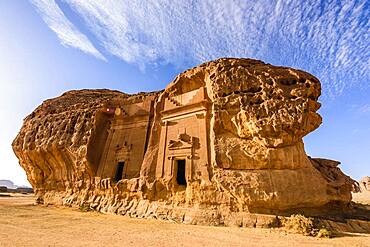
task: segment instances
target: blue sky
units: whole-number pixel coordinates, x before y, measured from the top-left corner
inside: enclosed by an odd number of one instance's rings
[[[68,90],[86,88],[110,88],[130,93],[162,89],[181,71],[206,61],[220,57],[249,57],[259,59],[271,64],[289,66],[305,70],[317,76],[322,81],[323,91],[320,101],[323,105],[319,112],[324,120],[320,128],[304,138],[307,153],[312,156],[334,159],[342,162],[341,167],[344,172],[356,179],[370,174],[370,85],[369,81],[370,61],[369,37],[370,33],[370,2],[365,0],[349,1],[272,1],[268,0],[248,1],[184,1],[133,1],[33,0],[0,0],[0,103],[0,113],[2,117],[0,124],[0,179],[10,179],[19,184],[27,184],[25,173],[19,166],[10,146],[22,123],[22,119],[45,99],[57,96]]]

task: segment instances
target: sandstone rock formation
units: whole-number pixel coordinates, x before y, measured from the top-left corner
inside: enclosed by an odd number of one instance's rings
[[[346,208],[351,200],[352,180],[341,172],[336,161],[307,157],[302,138],[320,126],[322,120],[317,111],[321,105],[318,101],[321,89],[319,80],[306,72],[290,68],[273,66],[256,60],[224,58],[202,64],[177,76],[164,91],[131,95],[109,90],[90,90],[70,91],[57,98],[46,101],[24,120],[24,125],[13,143],[13,149],[37,194],[40,202],[70,205],[87,205],[96,210],[138,217],[169,219],[186,223],[216,225],[243,225],[274,224],[274,217],[261,221],[252,213],[285,214],[292,212],[323,212],[334,205],[338,208]]]
[[[365,176],[358,182],[356,182],[357,186],[355,191],[354,189],[352,192],[352,201],[362,205],[366,205],[366,206],[370,211],[370,177],[366,176]],[[369,211],[368,214],[369,215],[370,215]]]
[[[370,191],[370,177],[366,176],[362,178],[359,182],[360,191]]]

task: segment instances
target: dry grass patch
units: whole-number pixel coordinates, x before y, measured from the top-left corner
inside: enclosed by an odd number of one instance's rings
[[[333,234],[332,233],[331,231],[325,228],[321,227],[316,223],[315,223],[314,219],[309,217],[305,217],[304,215],[296,214],[297,215],[292,215],[288,218],[283,219],[282,222],[283,227],[289,232],[292,233],[296,233],[301,234],[307,236],[313,236],[321,238],[331,238]]]

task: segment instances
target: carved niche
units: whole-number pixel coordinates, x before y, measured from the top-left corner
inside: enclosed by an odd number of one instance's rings
[[[127,145],[126,141],[121,147],[121,145],[117,145],[116,150],[116,162],[127,162],[129,159],[130,154],[132,146],[133,145]]]
[[[193,155],[193,151],[194,143],[195,138],[185,133],[181,133],[183,134],[179,134],[175,140],[169,140],[168,144],[168,148],[169,152],[168,159],[173,159],[177,157],[185,157],[188,159],[192,159]]]
[[[192,138],[188,135],[184,133],[183,134],[179,134],[175,140],[170,140],[168,144],[169,151],[170,150],[187,149],[192,149],[193,145]]]

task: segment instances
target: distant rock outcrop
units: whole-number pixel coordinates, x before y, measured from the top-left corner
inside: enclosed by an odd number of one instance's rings
[[[359,182],[360,190],[363,191],[370,191],[370,177],[368,176],[366,176],[362,178]]]
[[[252,213],[285,214],[301,212],[319,214],[334,209],[344,209],[350,204],[353,181],[338,169],[339,162],[324,159],[310,158],[306,155],[302,138],[320,126],[322,119],[316,111],[321,107],[317,100],[321,92],[320,80],[305,72],[290,68],[273,66],[256,60],[224,58],[205,63],[182,73],[161,92],[143,93],[132,95],[110,90],[90,90],[70,91],[57,98],[46,101],[24,120],[23,127],[13,143],[13,148],[41,202],[69,205],[86,205],[98,211],[139,217],[169,219],[187,223],[217,225],[254,225],[263,224]],[[272,217],[270,224],[277,218]]]
[[[16,185],[10,180],[0,180],[0,186],[6,187],[10,189],[15,189],[16,187]]]

